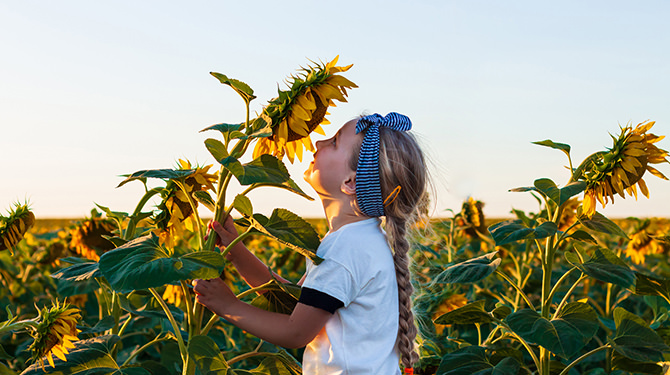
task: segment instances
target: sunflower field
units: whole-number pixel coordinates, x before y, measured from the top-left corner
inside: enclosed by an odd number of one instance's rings
[[[233,326],[196,303],[191,280],[221,277],[243,300],[270,311],[289,313],[298,301],[300,287],[273,281],[251,290],[225,258],[226,250],[218,248],[206,228],[209,217],[221,222],[234,213],[240,236],[227,247],[241,241],[282,278],[298,281],[304,272],[306,256],[318,263],[316,249],[328,229],[325,220],[304,219],[286,209],[277,207],[268,217],[257,212],[247,194],[254,189],[284,189],[312,200],[292,179],[284,164],[315,150],[309,134],[319,132],[333,101],[346,101],[347,90],[357,86],[341,75],[352,66],[336,66],[337,60],[312,64],[287,80],[288,89],[277,94],[254,119],[249,112],[249,103],[256,98],[248,84],[219,73],[211,73],[218,81],[238,93],[246,105],[246,121],[237,124],[221,123],[202,129],[213,136],[203,141],[217,165],[198,166],[181,159],[173,169],[140,170],[126,175],[119,185],[143,183],[145,191],[133,212],[121,212],[99,205],[83,220],[41,220],[32,213],[28,203],[16,203],[0,220],[0,374],[126,374],[130,375],[187,374],[301,374],[302,349],[282,349]],[[614,196],[650,196],[644,177],[667,178],[651,164],[667,163],[668,152],[654,145],[664,137],[652,134],[653,122],[622,126],[610,149],[595,152],[573,168],[569,145],[548,140],[534,143],[565,153],[572,174],[563,186],[547,178],[530,179],[528,186],[512,187],[511,193],[529,194],[537,200],[536,211],[512,210],[513,219],[486,219],[483,202],[470,198],[443,218],[415,225],[411,235],[415,314],[419,331],[416,344],[420,359],[414,373],[449,375],[492,374],[502,375],[523,374],[670,374],[670,220],[665,218],[632,218],[612,221],[596,210],[614,202]],[[233,178],[243,188],[239,194],[228,190]]]

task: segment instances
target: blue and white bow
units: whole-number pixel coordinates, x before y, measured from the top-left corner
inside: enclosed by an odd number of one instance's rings
[[[356,197],[358,205],[362,212],[367,215],[373,217],[384,216],[384,203],[382,197],[379,169],[380,141],[379,127],[384,126],[399,131],[406,131],[411,129],[411,120],[406,116],[392,112],[383,117],[378,114],[371,115],[360,118],[357,123],[355,128],[357,134],[365,130],[365,134],[360,151],[356,173]]]

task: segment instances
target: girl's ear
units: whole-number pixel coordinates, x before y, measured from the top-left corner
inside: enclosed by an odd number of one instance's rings
[[[356,191],[356,179],[355,172],[353,172],[349,177],[342,182],[341,189],[342,192],[348,195],[355,195]]]

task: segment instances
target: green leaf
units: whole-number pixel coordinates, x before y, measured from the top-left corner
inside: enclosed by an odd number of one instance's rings
[[[194,191],[193,195],[198,202],[202,204],[209,210],[213,212],[215,211],[216,203],[209,193],[210,192],[208,192],[204,190]]]
[[[144,237],[140,237],[102,255],[99,264],[100,270],[115,291],[124,293],[139,289],[145,289],[160,286],[177,281],[198,278],[214,278],[219,276],[225,265],[224,259],[220,253],[207,251],[187,254],[179,257],[173,257],[172,252],[160,245],[158,237],[153,233]]]
[[[535,311],[528,309],[520,310],[509,315],[504,319],[511,329],[526,341],[540,345],[555,354],[564,358],[569,358],[580,351],[592,338],[598,330],[599,325],[596,312],[586,303],[572,302],[565,305],[558,315],[551,320],[544,318]]]
[[[501,258],[495,258],[497,251],[494,251],[479,257],[471,259],[458,263],[452,265],[448,267],[434,278],[434,283],[471,283],[476,282],[488,276],[495,271],[501,262]]]
[[[526,227],[521,220],[508,220],[491,225],[488,229],[494,239],[497,246],[522,240],[533,239],[540,239],[548,237],[555,234],[557,232],[557,228],[556,224],[550,221],[545,222],[534,228]]]
[[[267,186],[270,187],[275,187],[287,190],[294,193],[299,195],[311,201],[315,200],[306,193],[291,179],[280,184],[267,183],[261,184],[254,184],[254,188]]]
[[[615,370],[625,371],[627,375],[628,374],[645,374],[664,375],[663,368],[655,363],[636,361],[626,357],[614,351],[612,355],[612,369]]]
[[[110,315],[107,315],[97,322],[93,327],[89,327],[83,328],[80,326],[77,327],[81,329],[81,335],[86,335],[100,333],[104,332],[110,329],[115,326],[115,321],[114,317]]]
[[[572,197],[582,192],[586,187],[586,183],[582,181],[576,181],[570,183],[564,187],[559,189],[551,179],[545,178],[535,180],[534,185],[537,189],[549,199],[558,205],[562,205]]]
[[[616,307],[613,313],[616,330],[615,337],[611,341],[615,351],[624,356],[633,360],[643,362],[658,362],[663,360],[663,352],[670,350],[661,337],[653,330],[640,318],[621,307]]]
[[[126,295],[118,294],[120,306],[126,311],[132,314],[144,317],[164,319],[168,318],[158,301],[154,297],[152,294],[146,291],[136,291]],[[171,313],[177,322],[183,321],[184,316],[184,312],[171,304],[167,304]]]
[[[227,144],[232,139],[246,138],[246,134],[240,131],[244,127],[244,123],[235,124],[219,123],[221,124],[216,124],[208,127],[200,131],[201,132],[212,130],[216,130],[222,133],[223,137]]]
[[[548,139],[547,140],[541,141],[531,142],[535,144],[560,150],[564,152],[569,157],[571,146],[567,144],[560,143],[556,143]]]
[[[226,167],[231,164],[237,164],[241,165],[239,161],[233,157],[229,155],[227,150],[223,143],[215,139],[210,138],[205,140],[205,145],[207,149],[214,158],[221,164]]]
[[[274,156],[268,154],[264,154],[246,164],[234,163],[223,164],[236,178],[242,186],[254,184],[282,184],[290,179],[288,171],[283,162]]]
[[[435,323],[444,325],[453,324],[465,324],[486,323],[490,323],[495,321],[485,308],[485,300],[478,300],[461,307],[448,312],[442,315],[435,320]]]
[[[616,235],[621,237],[628,238],[627,234],[616,224],[601,214],[597,212],[590,219],[585,215],[581,213],[581,206],[577,213],[577,218],[581,224],[587,228],[598,232],[612,235]]]
[[[4,349],[1,344],[0,347],[0,359],[7,360],[14,359],[14,356],[10,356]]]
[[[122,368],[118,365],[111,353],[115,344],[119,341],[119,337],[115,335],[106,335],[84,340],[80,340],[73,343],[75,348],[69,350],[69,354],[66,355],[67,362],[54,357],[54,367],[47,365],[48,373],[56,373],[74,375],[91,375],[95,374],[126,375],[152,375],[147,371],[141,367]],[[45,374],[39,363],[35,363],[23,371],[21,375],[32,375]]]
[[[267,354],[265,358],[258,367],[250,371],[251,374],[266,375],[266,374],[279,375],[295,375],[302,374],[302,369],[300,364],[289,354],[285,350],[281,350],[276,354]]]
[[[143,170],[135,172],[129,175],[123,175],[127,178],[121,182],[117,187],[120,187],[129,182],[135,180],[144,180],[147,178],[156,178],[166,180],[179,179],[187,177],[196,171],[193,169],[184,170],[164,169],[157,169],[155,170]]]
[[[505,358],[494,365],[491,361],[491,357],[485,348],[478,346],[470,346],[457,350],[442,357],[440,365],[435,375],[517,375],[520,369],[520,363],[512,357]]]
[[[193,359],[202,374],[217,374],[226,375],[229,367],[220,350],[214,341],[214,340],[206,336],[198,335],[189,339],[187,350],[189,354],[189,357]]]
[[[272,126],[272,122],[271,118],[263,113],[257,118],[252,121],[251,126],[247,130],[247,138],[265,138],[269,137],[273,135]]]
[[[289,314],[292,312],[300,297],[301,287],[295,284],[278,282],[278,281],[274,279],[263,285],[264,292],[253,299],[251,303],[254,306],[272,312],[276,312],[284,314]]]
[[[229,86],[240,95],[247,104],[252,100],[256,98],[253,90],[250,86],[243,82],[236,79],[230,78],[223,74],[215,72],[210,72],[211,75],[218,79],[221,83]]]
[[[568,252],[564,254],[569,263],[576,267],[582,272],[596,279],[608,283],[612,283],[628,289],[635,281],[635,274],[624,261],[620,259],[617,255],[607,248],[596,248],[590,258],[583,263],[578,255]],[[581,253],[585,251],[580,249]],[[578,250],[579,246],[575,245]]]
[[[245,216],[249,216],[253,215],[253,208],[252,203],[249,198],[244,195],[238,194],[234,199],[233,203],[233,207],[241,214]]]
[[[103,277],[102,273],[99,271],[97,262],[93,262],[86,259],[70,257],[61,260],[65,261],[78,262],[73,265],[60,270],[50,275],[57,280],[57,291],[60,296],[65,297],[81,294],[85,294],[93,291],[99,289],[99,283],[94,279]]]
[[[570,238],[579,241],[586,242],[594,244],[598,244],[597,243],[596,239],[587,232],[582,230],[576,230],[566,237],[566,238]]]
[[[299,216],[285,209],[275,209],[269,219],[261,214],[255,214],[250,218],[250,225],[261,233],[273,238],[283,245],[309,258],[317,265],[323,260],[315,254],[320,242],[320,238],[312,226]]]
[[[638,295],[643,295],[660,296],[670,303],[670,279],[663,279],[645,275],[635,271],[636,282],[635,283],[634,293]]]

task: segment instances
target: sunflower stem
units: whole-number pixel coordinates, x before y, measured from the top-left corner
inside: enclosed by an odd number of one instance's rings
[[[36,318],[24,320],[4,325],[0,329],[0,337],[8,332],[22,330],[28,328],[37,328],[38,324],[37,320],[40,318],[36,316]]]
[[[498,270],[494,272],[510,284],[524,300],[528,306],[530,308],[534,311],[536,311],[535,307],[534,306],[528,297],[519,286],[514,283],[509,277],[502,272]]]
[[[150,198],[159,193],[164,189],[162,187],[158,187],[147,191],[138,203],[133,213],[130,218],[128,225],[124,234],[123,235],[123,240],[129,240],[133,238],[135,233],[136,226],[138,222],[137,216],[141,213],[141,211]]]
[[[170,337],[156,337],[156,338],[149,342],[145,344],[136,350],[131,353],[129,357],[125,360],[121,367],[122,368],[126,366],[138,355],[142,352],[147,349],[151,346],[157,343],[159,343],[163,341],[167,341],[171,339]]]
[[[181,356],[184,364],[185,369],[187,364],[188,359],[188,355],[186,347],[183,339],[181,333],[180,328],[166,303],[160,295],[155,288],[149,288],[149,290],[156,299],[161,306],[163,310],[171,324],[173,328],[175,336],[177,340],[180,351]]]
[[[611,348],[610,344],[606,344],[602,346],[590,351],[591,352],[586,353],[573,361],[558,374],[561,375],[568,375],[570,370],[576,365],[583,360],[588,357],[601,351],[606,349]]]

